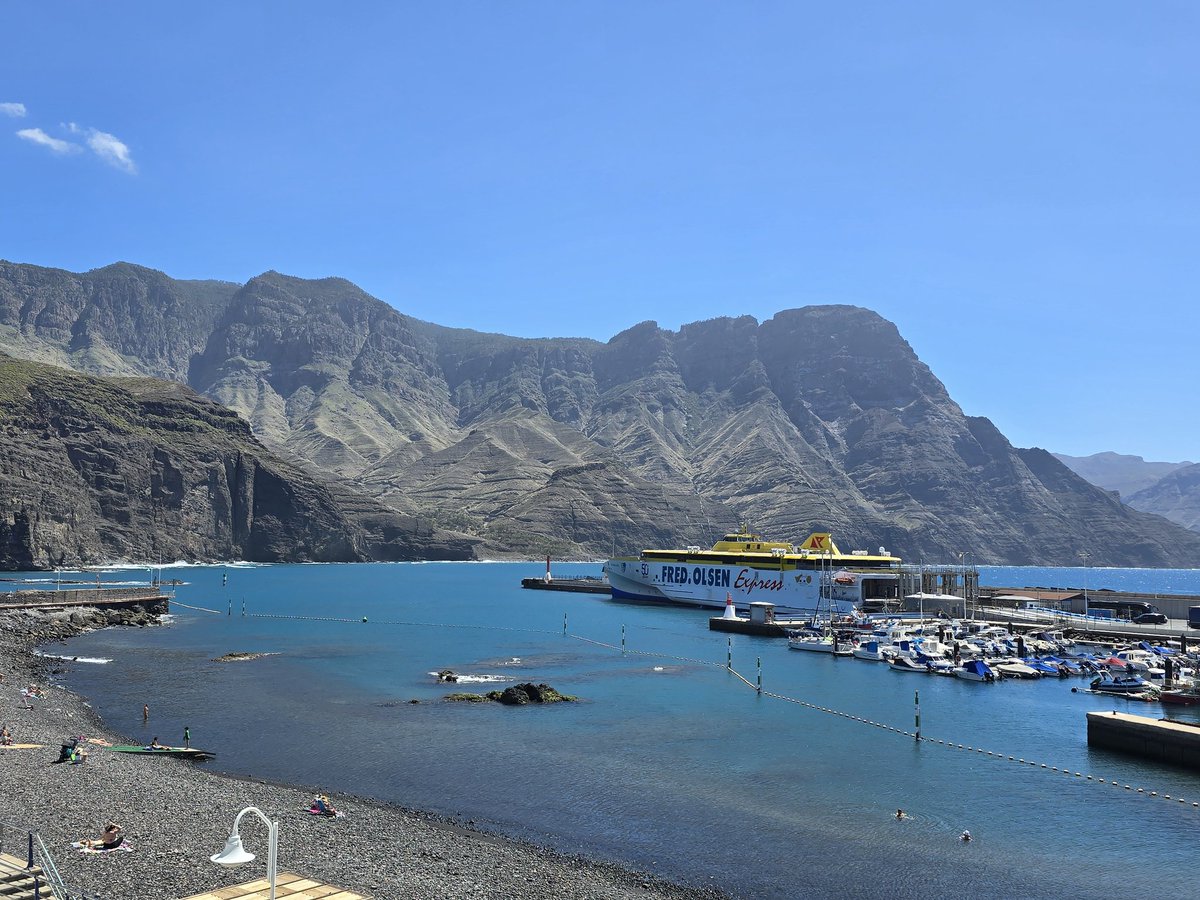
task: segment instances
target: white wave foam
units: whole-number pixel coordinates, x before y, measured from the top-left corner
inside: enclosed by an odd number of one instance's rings
[[[84,663],[95,664],[106,664],[113,661],[109,658],[97,658],[73,656],[69,656],[57,654],[50,654],[35,650],[34,654],[39,657]]]
[[[500,683],[514,680],[509,676],[490,674],[478,674],[476,675],[455,673],[453,679],[445,683]],[[435,671],[427,673],[436,678],[441,674]]]

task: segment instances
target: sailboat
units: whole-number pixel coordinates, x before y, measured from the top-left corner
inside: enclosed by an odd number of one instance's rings
[[[848,639],[840,638],[833,626],[833,606],[831,583],[836,576],[830,571],[822,571],[817,607],[808,630],[789,631],[788,645],[790,649],[825,653],[837,656],[851,656],[853,652],[852,642]]]

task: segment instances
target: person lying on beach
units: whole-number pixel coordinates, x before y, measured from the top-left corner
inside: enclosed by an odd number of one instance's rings
[[[166,749],[158,741],[157,736],[154,736],[150,744],[146,746],[146,749]]]
[[[334,817],[341,814],[334,808],[326,795],[316,795],[313,800],[309,810],[311,814]]]
[[[123,843],[124,839],[122,827],[116,823],[108,823],[99,839],[86,839],[79,843],[84,847],[102,850],[110,850],[115,849]]]
[[[5,723],[0,729],[0,745],[11,745],[13,741],[11,734]]]

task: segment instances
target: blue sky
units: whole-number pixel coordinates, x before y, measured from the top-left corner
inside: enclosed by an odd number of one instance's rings
[[[968,414],[989,416],[1014,444],[1082,455],[1109,449],[1157,460],[1200,460],[1200,416],[1195,415],[1200,227],[1200,6],[1190,2],[933,3],[508,2],[502,3],[4,3],[0,16],[0,258],[80,271],[125,259],[180,277],[244,280],[269,268],[305,277],[344,276],[408,314],[438,323],[518,335],[608,337],[649,318],[672,330],[689,321],[828,303],[867,306],[892,321]]]

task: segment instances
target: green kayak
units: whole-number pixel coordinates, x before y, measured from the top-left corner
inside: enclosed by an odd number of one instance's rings
[[[196,759],[206,759],[214,757],[215,753],[203,749],[171,746],[161,746],[157,747],[129,745],[114,745],[108,748],[118,752],[149,755],[172,756]]]

